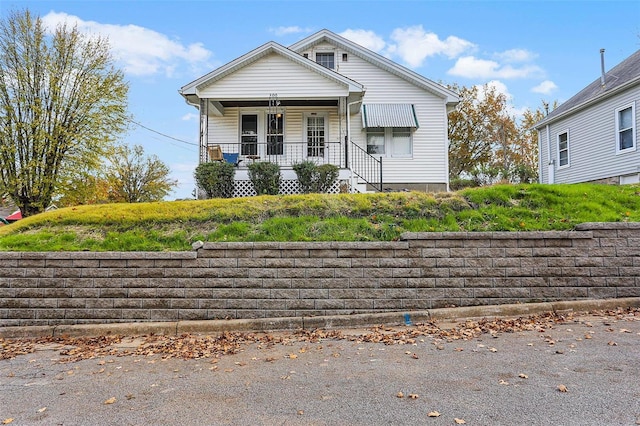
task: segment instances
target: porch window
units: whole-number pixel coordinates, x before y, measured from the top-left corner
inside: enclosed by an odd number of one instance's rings
[[[635,109],[634,104],[627,107],[621,108],[616,111],[616,132],[617,145],[616,150],[618,153],[627,151],[628,150],[635,150],[636,145],[635,134]]]
[[[307,117],[307,124],[306,128],[307,134],[307,157],[325,157],[325,143],[326,139],[325,130],[325,117],[320,115],[311,115]]]
[[[258,118],[257,114],[246,114],[241,116],[241,155],[257,155],[258,151]]]
[[[325,67],[330,69],[334,69],[335,67],[334,53],[332,52],[317,52],[316,55],[316,62],[321,65]]]
[[[284,114],[279,113],[277,114],[268,114],[267,117],[268,126],[267,131],[267,155],[283,155],[284,151]]]

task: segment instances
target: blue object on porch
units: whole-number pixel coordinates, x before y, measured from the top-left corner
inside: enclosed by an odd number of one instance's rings
[[[239,154],[237,153],[223,153],[223,158],[225,162],[232,163],[237,167],[242,160],[239,160]]]

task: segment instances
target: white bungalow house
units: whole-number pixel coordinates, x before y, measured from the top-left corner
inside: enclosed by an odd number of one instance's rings
[[[181,88],[179,93],[200,112],[200,162],[224,160],[237,163],[235,196],[253,195],[253,189],[248,179],[247,165],[255,161],[270,161],[280,165],[282,173],[281,193],[297,192],[297,181],[291,165],[308,159],[318,164],[329,163],[340,167],[339,183],[333,191],[397,190],[446,191],[448,187],[448,164],[447,113],[460,101],[456,93],[382,56],[327,30],[322,30],[288,47],[271,41],[210,72]]]
[[[602,73],[600,77],[574,96],[559,106],[534,126],[538,130],[539,150],[539,174],[541,183],[563,183],[596,182],[622,184],[640,182],[640,152],[638,148],[637,130],[640,117],[640,49],[606,73],[604,69],[604,48],[601,52]]]

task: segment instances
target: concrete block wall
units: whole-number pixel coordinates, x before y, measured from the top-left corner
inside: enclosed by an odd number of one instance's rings
[[[6,252],[0,255],[0,326],[198,320],[233,318],[274,318],[399,311],[414,311],[445,307],[640,296],[640,223],[592,223],[579,225],[574,231],[532,232],[501,232],[407,233],[397,242],[229,243],[205,243],[192,252],[66,252],[62,253]]]

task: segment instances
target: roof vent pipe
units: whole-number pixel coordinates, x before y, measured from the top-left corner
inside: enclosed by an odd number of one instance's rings
[[[604,55],[605,49],[603,48],[600,49],[601,61],[601,86],[604,87],[605,85],[605,70]]]

